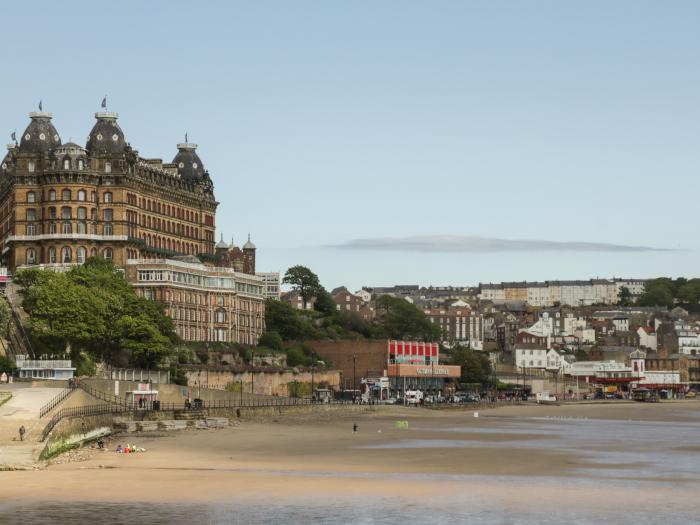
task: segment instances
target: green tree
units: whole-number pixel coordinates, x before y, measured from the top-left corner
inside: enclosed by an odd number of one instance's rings
[[[406,300],[385,295],[378,298],[376,302],[377,322],[383,329],[387,336],[393,339],[421,339],[427,341],[440,341],[442,334],[440,328],[431,322],[419,308]]]
[[[461,382],[485,385],[491,383],[492,379],[492,367],[487,355],[482,352],[472,350],[461,346],[457,346],[451,350],[451,363],[461,366]]]
[[[296,290],[298,290],[302,298],[304,309],[306,309],[308,301],[320,294],[323,289],[319,281],[318,276],[305,266],[297,265],[288,269],[281,283],[290,285]]]
[[[267,330],[276,332],[281,336],[283,340],[304,340],[311,331],[307,321],[301,318],[298,311],[288,304],[284,302],[274,299],[268,299],[266,302],[266,308],[265,313]]]
[[[324,315],[329,316],[333,315],[337,311],[336,304],[331,295],[324,289],[320,289],[315,296],[314,310]]]
[[[72,268],[67,274],[35,269],[19,271],[16,279],[23,287],[23,306],[30,316],[30,334],[38,350],[47,353],[59,353],[68,352],[82,370],[94,369],[94,361],[101,360],[122,366],[130,363],[136,366],[156,367],[170,351],[171,343],[177,341],[172,320],[165,315],[162,305],[138,296],[111,262],[92,257],[83,265]]]
[[[258,344],[274,350],[283,350],[283,340],[280,334],[276,331],[272,331],[268,330],[263,334],[259,340]]]
[[[618,296],[618,304],[621,306],[630,306],[632,303],[632,296],[631,292],[628,287],[620,287],[620,290]]]
[[[674,291],[673,280],[666,278],[658,278],[650,281],[646,283],[644,292],[637,301],[637,304],[641,306],[660,306],[673,307],[674,301]]]

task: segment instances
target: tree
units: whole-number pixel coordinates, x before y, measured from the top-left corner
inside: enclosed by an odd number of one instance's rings
[[[283,340],[280,334],[276,331],[272,331],[268,330],[259,338],[258,344],[274,350],[283,350]]]
[[[491,382],[492,367],[487,355],[481,352],[468,349],[461,346],[457,346],[451,350],[451,360],[453,364],[461,366],[461,382],[485,385]]]
[[[394,339],[421,339],[425,341],[440,341],[442,334],[440,328],[431,322],[419,308],[406,300],[385,295],[378,298],[376,302],[377,314],[377,321],[383,328],[387,336]]]
[[[620,289],[618,296],[618,304],[621,306],[630,306],[632,303],[632,295],[628,287],[623,286]]]
[[[674,301],[673,283],[671,279],[665,278],[659,278],[646,283],[644,292],[637,301],[637,304],[641,306],[660,306],[673,307]]]
[[[266,327],[268,331],[275,331],[281,336],[283,340],[303,340],[311,331],[308,322],[302,319],[297,311],[290,305],[284,302],[274,299],[268,299],[266,302],[265,316],[266,320]]]
[[[282,281],[283,284],[291,285],[294,289],[299,291],[301,297],[302,297],[304,309],[306,309],[308,301],[320,294],[323,289],[319,281],[318,276],[305,266],[297,265],[288,269]]]
[[[324,315],[328,316],[332,315],[337,311],[336,304],[332,297],[325,289],[320,289],[315,296],[316,299],[314,303],[314,310]]]
[[[123,366],[130,361],[132,365],[152,368],[158,366],[170,351],[171,343],[178,341],[171,318],[165,315],[162,305],[138,296],[111,262],[96,258],[89,258],[84,265],[75,267],[65,274],[35,269],[19,271],[16,280],[23,285],[23,306],[30,316],[30,335],[37,349],[45,353],[61,353],[68,352],[82,370],[89,370],[94,367],[94,362],[100,360]]]

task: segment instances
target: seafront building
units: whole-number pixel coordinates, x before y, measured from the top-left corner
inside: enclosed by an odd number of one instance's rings
[[[215,241],[217,203],[212,180],[197,152],[197,145],[187,140],[178,144],[171,162],[141,156],[127,140],[118,122],[118,113],[99,111],[84,147],[74,142],[63,143],[48,111],[30,112],[30,122],[17,142],[10,144],[0,166],[0,254],[2,265],[12,272],[21,267],[39,266],[61,270],[83,262],[92,255],[114,261],[140,293],[155,300],[163,300],[180,336],[189,341],[227,341],[255,344],[264,329],[264,298],[275,294],[273,274],[256,276],[256,247],[249,238],[242,247]],[[275,283],[279,290],[279,275]]]

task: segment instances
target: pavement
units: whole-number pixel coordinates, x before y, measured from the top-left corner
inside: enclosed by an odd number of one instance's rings
[[[0,468],[31,468],[36,464],[44,444],[39,442],[42,431],[48,421],[48,416],[42,419],[38,416],[40,408],[60,392],[61,388],[33,387],[29,384],[0,384],[0,393],[10,393],[12,398],[0,407]],[[19,428],[23,425],[26,430],[24,441],[19,440]],[[7,395],[1,395],[0,399],[4,399]]]

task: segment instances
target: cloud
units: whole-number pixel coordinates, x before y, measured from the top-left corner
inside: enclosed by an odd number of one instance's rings
[[[473,253],[543,251],[598,252],[629,252],[672,251],[663,248],[614,244],[594,242],[557,241],[523,239],[503,239],[472,236],[446,235],[430,235],[424,236],[364,238],[351,240],[341,244],[328,246],[332,248],[344,249],[416,252],[458,252]]]

